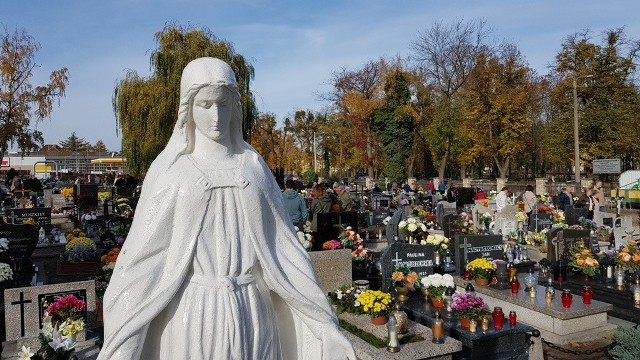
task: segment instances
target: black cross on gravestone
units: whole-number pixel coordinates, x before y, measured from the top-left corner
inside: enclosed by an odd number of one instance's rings
[[[30,300],[25,300],[24,297],[24,293],[20,291],[20,300],[18,301],[11,302],[11,305],[20,305],[20,311],[21,331],[21,336],[23,337],[25,336],[25,332],[24,315],[25,315],[24,310],[24,304],[27,304],[33,302]]]

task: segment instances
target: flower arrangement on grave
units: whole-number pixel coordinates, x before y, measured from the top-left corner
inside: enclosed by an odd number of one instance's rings
[[[596,228],[596,232],[598,236],[602,238],[609,237],[611,231],[611,227],[610,227],[606,225],[601,225]]]
[[[537,210],[538,213],[552,213],[553,211],[553,209],[551,207],[544,205],[543,206],[539,206]]]
[[[391,216],[387,216],[383,221],[383,225],[388,226],[392,218]]]
[[[357,268],[361,268],[365,266],[365,261],[368,260],[368,251],[366,246],[366,242],[360,236],[357,232],[353,231],[352,227],[347,227],[342,229],[339,235],[339,239],[341,242],[343,248],[352,250],[352,266]]]
[[[8,264],[0,262],[0,282],[2,282],[13,279],[13,272],[11,268]]]
[[[475,229],[474,222],[471,215],[465,212],[461,212],[458,217],[458,218],[455,222],[456,229],[461,233],[466,234],[475,234]]]
[[[392,310],[391,303],[391,294],[377,290],[366,290],[359,295],[358,300],[362,309],[362,313],[370,315],[372,317],[389,316]]]
[[[312,244],[312,235],[304,232],[305,231],[299,230],[297,226],[294,226],[295,230],[298,240],[305,250],[309,250],[311,248]]]
[[[111,192],[98,192],[97,196],[99,201],[104,202],[111,199]]]
[[[548,231],[548,229],[544,229],[540,231],[535,230],[529,233],[529,238],[532,242],[532,245],[538,246],[542,246],[545,243],[546,239],[546,234]]]
[[[413,217],[409,217],[405,220],[400,221],[398,225],[398,229],[407,236],[410,236],[416,239],[420,239],[427,235],[427,229],[426,225],[422,222],[420,218],[415,217],[411,216]]]
[[[426,219],[426,217],[429,213],[423,206],[417,205],[412,205],[411,208],[410,216],[416,217],[422,219]]]
[[[479,222],[486,225],[490,224],[493,220],[493,215],[488,212],[486,212],[482,214],[479,219]]]
[[[543,204],[541,203],[546,203],[548,200],[548,194],[542,194],[540,195],[536,195],[537,199],[537,202]]]
[[[558,211],[552,211],[551,213],[553,218],[556,223],[565,223],[566,219],[565,218],[564,211],[560,210],[556,210]]]
[[[120,248],[113,248],[106,254],[101,257],[101,261],[103,264],[102,270],[107,281],[109,281],[112,275],[118,257],[120,253]]]
[[[332,250],[341,249],[342,247],[342,242],[338,240],[334,239],[333,240],[325,241],[327,242],[323,243],[322,248],[325,250]]]
[[[94,241],[86,237],[72,237],[68,242],[65,247],[65,251],[63,254],[63,259],[68,262],[92,262],[97,260],[96,245]]]
[[[420,282],[420,278],[416,272],[412,271],[407,267],[402,266],[396,268],[391,277],[394,283],[394,287],[399,288],[405,287],[410,291],[414,291],[416,287],[420,287],[419,280]]]
[[[452,300],[451,307],[455,316],[460,318],[475,319],[479,319],[489,313],[487,306],[482,298],[469,292],[458,292],[452,295]]]
[[[528,217],[524,211],[518,211],[515,213],[515,217],[516,221],[521,222],[522,222],[526,221]]]
[[[629,240],[627,245],[621,246],[620,250],[614,257],[616,264],[620,265],[624,270],[630,273],[633,273],[640,269],[640,252],[637,241],[633,240]]]
[[[129,203],[129,200],[125,198],[118,198],[117,201],[116,209],[117,213],[126,216],[130,215],[133,210]]]
[[[518,201],[514,204],[518,206],[519,211],[524,211],[524,201]]]
[[[587,230],[594,230],[598,228],[598,226],[596,222],[592,220],[581,216],[581,217],[578,218],[578,221],[583,228]]]
[[[61,189],[61,194],[65,199],[69,199],[73,197],[73,192],[74,192],[72,187],[65,187]]]
[[[584,247],[585,246],[581,244],[577,244],[572,250],[572,258],[569,263],[569,267],[576,272],[580,272],[590,277],[594,276],[600,272],[599,263],[589,249]]]
[[[443,275],[435,273],[422,278],[421,281],[422,286],[426,293],[428,293],[428,296],[439,299],[443,299],[444,293],[448,287],[455,287],[454,278],[449,274],[445,274]]]
[[[351,286],[345,285],[334,291],[329,293],[329,299],[331,304],[335,306],[338,313],[344,313],[344,312],[357,314],[362,312],[361,302],[360,304],[359,299],[361,291],[352,285]]]
[[[466,268],[471,274],[474,279],[490,279],[492,273],[494,269],[494,265],[484,257],[480,257],[482,258],[477,258],[473,260],[466,265]]]
[[[490,203],[488,199],[483,199],[485,200],[481,200],[481,202],[480,202],[483,207],[489,207],[489,203]]]
[[[433,246],[436,252],[443,253],[449,248],[450,239],[443,235],[437,234],[433,234],[427,236],[426,240],[421,241],[421,245],[426,245]]]
[[[43,327],[39,336],[41,345],[35,359],[70,359],[74,356],[76,343],[74,338],[85,329],[85,322],[83,315],[86,308],[86,303],[70,294],[59,299],[52,304],[43,303],[43,307],[46,309],[43,319]]]
[[[558,222],[560,223],[556,223],[552,224],[551,228],[553,229],[555,228],[568,229],[569,227],[569,225],[563,222]]]

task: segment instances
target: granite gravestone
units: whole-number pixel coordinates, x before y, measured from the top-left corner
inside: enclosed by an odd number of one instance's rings
[[[436,220],[438,224],[442,228],[444,228],[444,217],[451,214],[456,216],[457,214],[456,202],[451,202],[441,201],[437,203],[436,210]]]
[[[82,295],[86,304],[86,329],[95,329],[96,325],[96,317],[95,280],[74,282],[50,285],[26,287],[9,289],[5,290],[5,315],[6,319],[5,324],[7,341],[24,340],[34,340],[38,344],[38,337],[41,327],[41,323],[43,312],[43,305],[45,300],[53,300],[61,297],[67,294]],[[79,342],[84,340],[84,335],[82,332],[78,337]],[[16,345],[20,349],[20,342]]]
[[[387,226],[386,231],[386,235],[388,243],[391,244],[397,236],[398,241],[405,241],[405,236],[398,228],[398,224],[403,220],[407,219],[410,213],[410,206],[402,206],[397,209],[393,214]]]
[[[76,204],[80,205],[91,206],[98,206],[98,184],[81,184],[73,187],[76,200]]]
[[[545,229],[551,228],[553,224],[553,215],[548,213],[537,213],[535,214],[531,214],[530,224],[534,230],[539,232]]]
[[[572,205],[569,205],[565,206],[565,217],[566,223],[570,226],[575,225],[579,223],[579,218],[584,217],[586,218],[588,214],[588,209],[583,207],[576,208],[576,207]]]
[[[562,234],[562,228],[552,228],[546,233],[547,241],[547,258],[550,262],[555,263],[560,258],[559,254],[561,254],[560,249],[561,251],[562,244],[558,237]]]
[[[8,215],[7,218],[15,224],[23,224],[25,220],[29,219],[33,219],[37,228],[43,227],[47,235],[51,234],[52,227],[51,220],[51,208],[37,207],[32,208],[15,208],[4,211]]]
[[[340,231],[341,227],[352,227],[352,231],[358,232],[358,216],[357,212],[337,212],[335,213],[321,213],[317,214],[318,218],[317,223],[317,240],[321,246],[323,243],[332,239],[337,239]]]
[[[382,290],[388,292],[393,286],[391,276],[394,270],[399,267],[407,267],[416,272],[420,277],[424,277],[433,273],[434,248],[426,245],[414,245],[402,243],[392,243],[386,250],[380,259],[381,267],[381,273],[383,281],[382,286]]]
[[[38,229],[36,226],[28,224],[21,224],[17,225],[4,223],[6,222],[0,220],[0,238],[6,238],[8,241],[8,250],[3,255],[14,261],[28,260],[34,251],[38,241]]]
[[[442,224],[442,228],[444,233],[444,236],[450,238],[454,236],[458,229],[457,230],[457,226],[456,222],[461,218],[457,215],[452,214],[448,214],[444,216]]]
[[[487,213],[491,215],[494,212],[488,207],[486,207],[481,204],[481,201],[477,201],[471,212],[472,214],[472,218],[475,224],[476,224],[476,228],[483,229],[485,228],[485,224],[480,222],[480,218],[483,214]]]
[[[457,275],[463,274],[467,262],[482,257],[495,260],[496,259],[501,259],[504,252],[504,242],[501,235],[467,235],[457,234],[454,238],[455,256],[457,265],[456,272]]]
[[[371,211],[368,213],[367,220],[367,224],[370,226],[382,225],[384,221],[384,219],[391,215],[389,211]]]
[[[567,261],[571,261],[572,259],[571,249],[576,246],[578,242],[582,243],[584,246],[588,246],[590,242],[590,230],[585,230],[563,229],[561,236],[560,237],[560,233],[558,237],[560,247],[557,248],[560,258]]]

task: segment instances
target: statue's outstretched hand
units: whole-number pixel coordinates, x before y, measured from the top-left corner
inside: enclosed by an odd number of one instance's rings
[[[355,352],[352,345],[337,327],[333,327],[326,330],[323,339],[323,359],[328,360],[342,360],[347,359],[352,360],[356,360]]]

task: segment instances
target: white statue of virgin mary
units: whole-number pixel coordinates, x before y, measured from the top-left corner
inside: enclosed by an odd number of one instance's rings
[[[226,62],[213,58],[201,58],[188,63],[182,74],[178,119],[168,145],[149,168],[133,223],[104,299],[105,339],[99,360],[135,359],[356,359],[352,346],[339,330],[336,317],[319,286],[309,257],[298,241],[273,176],[261,157],[241,137],[242,111],[234,73]]]

